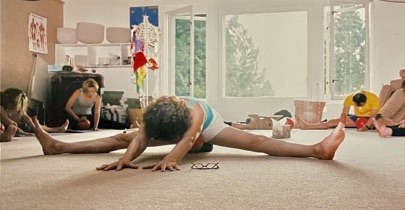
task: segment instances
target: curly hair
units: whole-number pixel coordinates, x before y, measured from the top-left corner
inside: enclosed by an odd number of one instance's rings
[[[147,106],[146,110],[143,115],[143,121],[147,138],[152,138],[166,141],[170,141],[177,140],[181,139],[184,134],[188,128],[190,124],[190,110],[187,105],[184,101],[174,96],[163,96],[158,98],[149,105]]]
[[[14,111],[20,116],[22,116],[25,111],[27,110],[28,104],[28,98],[25,93],[21,90],[14,88],[9,88],[2,92],[1,95],[1,106],[3,106],[3,108],[7,110]]]

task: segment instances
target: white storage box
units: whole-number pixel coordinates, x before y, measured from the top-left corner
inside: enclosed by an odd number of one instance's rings
[[[79,22],[77,23],[76,32],[77,40],[83,43],[88,44],[98,44],[103,42],[104,40],[104,25],[93,23],[83,22]]]
[[[129,43],[131,38],[131,31],[129,28],[119,27],[108,27],[106,30],[106,38],[108,42],[113,43]]]
[[[63,44],[76,44],[77,42],[76,33],[76,29],[70,28],[64,28],[60,27],[58,28],[57,29],[57,39],[58,43]]]

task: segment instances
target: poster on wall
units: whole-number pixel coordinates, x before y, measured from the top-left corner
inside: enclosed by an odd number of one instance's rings
[[[149,20],[150,21],[148,22],[157,27],[158,25],[158,6],[149,6],[145,7],[130,7],[130,26],[131,28],[134,26],[141,24],[144,20],[144,16],[147,16]]]
[[[30,13],[28,20],[29,23],[28,26],[29,50],[30,51],[32,52],[44,54],[48,54],[47,37],[47,19],[33,13]]]

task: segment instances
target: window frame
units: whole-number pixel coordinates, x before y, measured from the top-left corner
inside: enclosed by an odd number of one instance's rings
[[[190,97],[193,97],[194,93],[194,24],[194,10],[192,5],[187,6],[183,7],[177,9],[171,10],[167,12],[167,28],[168,32],[167,41],[169,46],[167,53],[167,63],[169,75],[168,79],[169,89],[169,95],[175,95],[176,91],[175,76],[176,72],[175,68],[175,54],[176,50],[175,45],[175,21],[171,21],[177,16],[182,13],[189,12],[190,16],[190,65],[190,74],[189,78],[190,86]]]
[[[329,21],[329,25],[325,24],[325,32],[327,32],[326,27],[330,28],[329,32],[329,36],[328,57],[325,63],[326,73],[326,81],[324,82],[325,96],[331,100],[343,100],[345,96],[340,96],[336,94],[333,82],[336,70],[335,61],[335,54],[334,50],[335,38],[335,32],[334,28],[335,24],[334,17],[333,9],[335,6],[339,6],[347,4],[363,4],[365,11],[365,65],[365,73],[364,78],[365,84],[365,89],[370,89],[370,14],[370,4],[371,0],[331,0],[328,17]],[[325,40],[326,42],[326,35]]]

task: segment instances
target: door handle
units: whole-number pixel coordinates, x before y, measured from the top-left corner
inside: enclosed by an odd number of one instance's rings
[[[340,81],[342,81],[337,79],[332,79],[332,83],[334,83]]]

